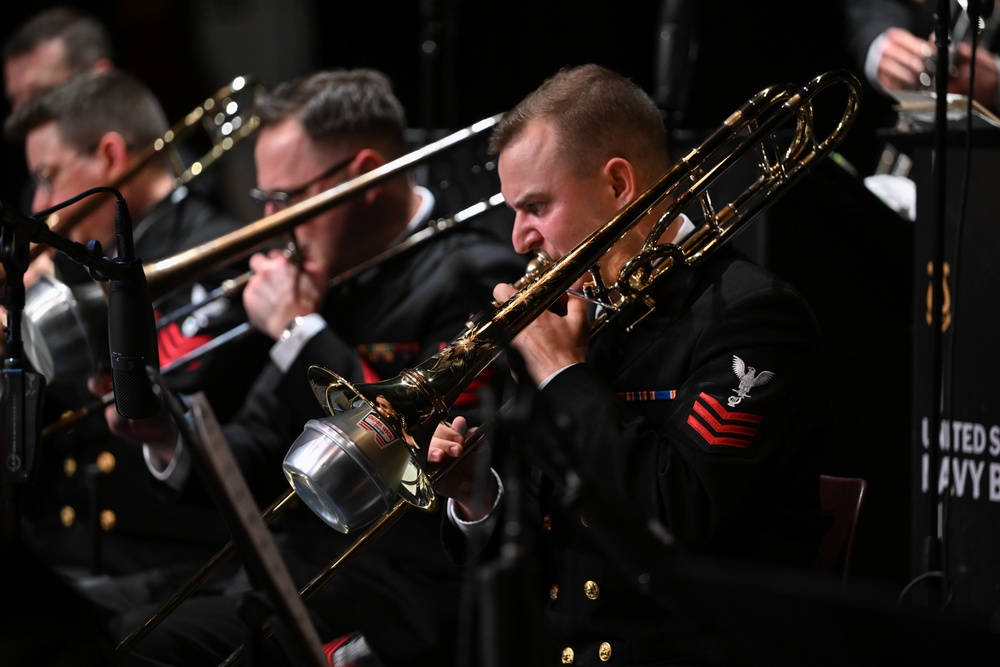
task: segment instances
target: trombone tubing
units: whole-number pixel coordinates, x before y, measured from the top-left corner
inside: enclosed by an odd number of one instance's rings
[[[229,541],[196,573],[177,591],[118,644],[115,649],[116,656],[124,654],[156,627],[183,602],[227,564],[236,553],[235,542]],[[297,505],[297,498],[291,489],[273,502],[262,514],[261,519],[268,525],[285,510]]]
[[[492,128],[500,119],[500,114],[487,118],[418,149],[290,207],[258,220],[228,234],[176,255],[145,265],[144,269],[150,293],[154,300],[192,279],[192,268],[207,270],[218,267],[247,255],[269,239],[286,232],[310,218],[323,212],[362,192],[428,160],[432,157]]]

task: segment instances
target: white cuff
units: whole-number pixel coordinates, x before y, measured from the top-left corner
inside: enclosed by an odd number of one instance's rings
[[[175,452],[171,460],[165,467],[152,455],[149,445],[143,443],[143,456],[147,467],[153,477],[175,490],[180,491],[190,474],[191,462],[191,455],[183,445],[183,439],[179,434],[178,437]]]
[[[447,516],[460,532],[467,536],[480,536],[484,538],[488,537],[492,532],[497,520],[496,511],[504,494],[502,482],[496,471],[491,468],[490,471],[497,484],[498,492],[489,513],[479,520],[471,521],[460,519],[457,515],[455,508],[455,501],[449,497],[446,508]]]
[[[294,324],[288,327],[277,342],[273,345],[270,351],[270,358],[283,373],[288,370],[298,355],[311,338],[326,327],[326,322],[320,314],[312,313],[302,317],[295,318]]]
[[[877,90],[887,94],[887,92],[878,81],[878,67],[884,51],[884,46],[887,38],[883,32],[872,41],[867,52],[864,67],[864,74],[869,83]]]

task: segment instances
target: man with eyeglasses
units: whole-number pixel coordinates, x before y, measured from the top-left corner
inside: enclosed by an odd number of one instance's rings
[[[216,511],[167,504],[147,483],[144,460],[133,444],[111,435],[104,420],[91,418],[45,438],[36,481],[26,485],[24,508],[25,541],[49,564],[67,573],[112,615],[128,604],[133,589],[121,582],[134,581],[142,591],[155,580],[171,592],[229,537]],[[31,211],[38,213],[93,188],[117,182],[169,127],[163,109],[149,88],[122,70],[85,73],[24,104],[5,123],[8,139],[23,140],[28,166],[37,184]],[[177,254],[239,228],[240,223],[186,188],[175,189],[173,173],[163,156],[149,162],[117,186],[130,210],[136,256],[145,263]],[[260,336],[214,351],[166,376],[169,383],[180,392],[204,391],[222,419],[230,416],[243,401],[243,394],[267,357]],[[162,365],[212,339],[246,318],[238,301],[221,300],[158,331],[159,360]],[[77,221],[65,235],[79,243],[98,241],[108,256],[116,251],[114,197],[103,193],[58,211]],[[96,377],[56,378],[46,389],[44,424],[54,423],[65,409],[77,410],[94,402],[87,380],[109,392],[107,349],[91,351],[98,370]],[[222,269],[205,276],[190,276],[194,282],[157,302],[156,313],[171,312],[217,286],[221,280],[245,269]],[[84,268],[59,253],[38,273],[51,275],[72,288],[94,282]],[[61,291],[28,289],[28,304]],[[80,312],[79,317],[104,323],[104,314]],[[94,330],[95,349],[108,334]]]
[[[257,380],[242,411],[222,429],[261,507],[287,490],[280,463],[308,420],[324,416],[307,380],[307,367],[319,364],[356,383],[389,379],[431,356],[460,333],[469,316],[488,306],[497,277],[518,278],[525,266],[504,238],[511,222],[505,211],[467,222],[331,287],[331,280],[390,249],[450,211],[439,211],[434,194],[403,172],[296,226],[297,259],[277,250],[250,258],[253,275],[243,294],[251,324],[274,340],[270,363]],[[407,513],[337,574],[307,605],[323,640],[342,643],[331,662],[364,665],[455,664],[454,627],[458,621],[460,573],[439,548],[437,516],[416,511]],[[383,166],[404,154],[405,113],[387,78],[374,69],[323,71],[279,86],[257,100],[260,123],[255,150],[258,186],[251,193],[268,215]],[[189,598],[126,657],[124,665],[216,665],[245,639],[236,608],[248,585],[238,575],[225,595],[201,594]],[[282,517],[278,545],[296,583],[301,586],[344,552],[355,538],[337,533],[304,507]],[[149,420],[125,423],[111,412],[113,426],[143,443],[153,473],[186,495],[197,493],[198,483],[177,473],[189,451],[171,424]],[[457,401],[474,412],[492,403],[484,392],[488,377]],[[145,618],[145,610],[121,622],[125,633]]]

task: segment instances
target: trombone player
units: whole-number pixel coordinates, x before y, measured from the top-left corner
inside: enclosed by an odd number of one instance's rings
[[[460,331],[468,316],[488,304],[496,280],[515,279],[524,265],[493,226],[507,222],[493,218],[460,227],[329,288],[329,279],[399,243],[446,211],[436,211],[435,195],[403,173],[295,227],[296,243],[301,252],[301,266],[279,251],[252,257],[254,275],[244,292],[244,304],[252,324],[274,341],[269,363],[256,381],[243,408],[222,430],[261,506],[289,487],[280,469],[283,456],[306,420],[323,414],[307,382],[307,368],[314,363],[334,368],[357,381],[389,376],[436,351]],[[404,154],[405,113],[385,74],[369,69],[322,71],[285,83],[257,99],[260,123],[255,150],[257,185],[252,194],[270,214],[371,171]],[[357,664],[453,664],[454,646],[449,631],[458,615],[459,570],[440,552],[436,516],[413,512],[307,603],[322,639],[345,641],[343,649],[366,658]],[[124,656],[124,665],[216,665],[245,639],[236,608],[248,585],[238,574],[225,594],[195,594]],[[296,583],[301,586],[354,539],[335,532],[304,508],[282,516],[278,545]],[[152,473],[188,497],[198,492],[198,482],[183,473],[188,452],[169,419],[126,422],[109,409],[113,429],[143,444]],[[126,632],[147,617],[149,610],[139,610],[120,624]],[[465,397],[472,410],[486,396],[474,390]]]
[[[545,311],[513,340],[512,348],[523,361],[517,380],[532,396],[531,413],[521,416],[509,456],[523,457],[536,465],[530,491],[509,499],[506,480],[497,474],[474,475],[484,451],[478,448],[435,487],[447,501],[446,544],[460,562],[483,556],[469,547],[489,541],[485,554],[495,554],[503,540],[497,527],[517,518],[503,514],[508,501],[519,500],[529,538],[518,544],[534,546],[542,576],[531,579],[522,617],[544,617],[545,632],[532,644],[522,632],[527,626],[495,628],[492,636],[525,641],[525,664],[733,664],[725,645],[706,635],[682,601],[640,590],[617,556],[633,560],[660,554],[642,550],[643,541],[602,540],[610,527],[585,497],[566,507],[571,475],[596,480],[623,512],[617,526],[656,521],[685,553],[808,568],[815,560],[821,535],[818,498],[820,444],[825,416],[821,383],[823,352],[815,318],[804,300],[789,286],[726,247],[697,267],[653,288],[657,309],[628,332],[616,322],[591,342],[587,301],[569,297],[564,315]],[[559,71],[505,115],[492,136],[504,197],[515,214],[512,242],[518,252],[542,250],[557,260],[656,180],[668,167],[664,127],[656,106],[646,93],[624,77],[594,64]],[[432,466],[462,454],[469,431],[464,419],[438,426],[427,456]],[[641,222],[601,260],[600,268],[609,284],[627,258],[639,248],[649,226]],[[668,226],[661,241],[681,241],[693,223],[682,214]],[[493,293],[500,303],[515,293],[510,285],[499,284]],[[486,644],[482,655],[492,655],[509,647]],[[598,546],[609,541],[620,551],[611,554]]]
[[[102,420],[89,420],[70,432],[59,432],[45,442],[38,480],[27,486],[25,509],[26,537],[48,564],[66,570],[110,606],[112,597],[91,584],[105,585],[105,578],[149,576],[148,582],[177,575],[181,581],[227,536],[223,525],[213,513],[187,508],[167,508],[141,479],[146,466],[132,445],[112,436]],[[26,159],[36,185],[32,209],[39,212],[94,187],[114,182],[169,128],[162,106],[147,86],[122,70],[83,73],[22,105],[5,123],[9,139],[23,140]],[[154,260],[181,252],[239,228],[240,222],[218,211],[201,196],[186,189],[175,189],[172,170],[161,158],[147,163],[119,187],[132,215],[135,251],[142,260]],[[239,375],[254,368],[254,347],[264,354],[259,341],[248,340],[243,344],[202,359],[198,366],[185,368],[170,380],[181,391],[205,390],[221,412],[234,410],[237,397],[231,388],[250,381]],[[160,330],[160,362],[167,363],[173,355],[198,346],[245,318],[240,303],[220,302],[208,311]],[[114,199],[105,194],[106,199],[79,216],[69,235],[76,242],[99,241],[106,252],[114,247]],[[83,377],[52,382],[47,392],[46,411],[53,422],[61,411],[93,402]],[[45,253],[32,263],[45,264],[38,275],[53,275],[74,287],[93,282],[84,269],[59,253],[50,261]],[[171,310],[190,303],[197,286],[168,295],[161,307]],[[198,280],[208,290],[229,272],[222,270]],[[70,352],[86,355],[79,345]],[[73,213],[73,206],[59,213]]]

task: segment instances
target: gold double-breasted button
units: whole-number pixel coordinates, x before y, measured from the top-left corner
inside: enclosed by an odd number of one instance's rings
[[[105,509],[100,512],[99,521],[103,530],[110,531],[115,527],[116,521],[116,514],[111,510]]]
[[[64,473],[67,478],[70,478],[74,476],[77,470],[77,460],[73,457],[68,457],[64,460],[63,469]]]
[[[609,642],[602,642],[598,649],[598,653],[599,659],[603,662],[607,662],[611,659],[612,655],[612,648]]]
[[[116,461],[114,455],[107,451],[103,451],[97,456],[96,461],[97,466],[100,471],[106,474],[110,474],[115,469]]]
[[[574,651],[571,647],[567,647],[562,650],[561,659],[561,664],[573,664],[575,659],[575,655]]]
[[[75,520],[75,509],[71,506],[63,506],[60,511],[60,520],[63,526],[67,528],[71,527]]]
[[[559,590],[558,584],[553,584],[550,588],[549,594],[550,600],[554,601],[558,598],[558,594]]]
[[[600,589],[597,583],[593,581],[588,580],[584,585],[584,593],[587,598],[591,600],[597,600],[600,594]]]

